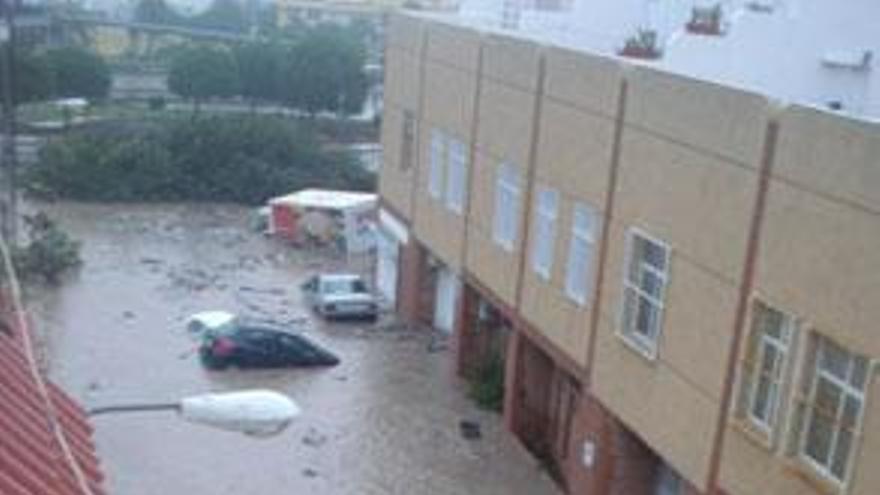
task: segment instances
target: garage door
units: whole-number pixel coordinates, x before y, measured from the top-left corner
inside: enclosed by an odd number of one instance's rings
[[[377,273],[376,278],[378,291],[392,309],[396,306],[396,301],[398,270],[399,246],[395,239],[380,231],[377,240]]]

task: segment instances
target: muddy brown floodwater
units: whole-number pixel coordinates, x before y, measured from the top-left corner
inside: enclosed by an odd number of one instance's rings
[[[42,207],[83,244],[84,267],[59,289],[33,294],[29,302],[44,343],[50,375],[87,406],[134,402],[167,401],[198,393],[256,387],[277,389],[293,397],[305,411],[283,434],[269,439],[256,439],[184,422],[170,414],[156,413],[94,417],[95,436],[111,493],[119,495],[273,494],[296,493],[349,494],[556,494],[557,490],[538,466],[503,430],[498,415],[477,410],[465,395],[463,385],[452,377],[449,352],[432,349],[427,333],[395,329],[393,325],[323,324],[302,307],[298,284],[317,267],[341,264],[318,254],[297,252],[248,231],[248,211],[237,207],[209,205],[165,205],[136,206],[55,204]],[[223,309],[294,325],[341,356],[342,364],[330,369],[208,372],[198,364],[194,341],[181,324],[188,314],[204,309]],[[460,436],[459,421],[465,419],[480,422],[483,438],[469,441]]]

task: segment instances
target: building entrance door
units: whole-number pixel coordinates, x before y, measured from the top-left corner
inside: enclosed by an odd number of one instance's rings
[[[437,275],[436,289],[435,308],[433,323],[434,327],[446,333],[451,333],[454,327],[459,285],[458,280],[454,273],[446,268],[441,268]]]
[[[376,285],[379,293],[391,308],[395,308],[396,304],[398,277],[399,255],[399,247],[395,239],[380,231],[377,244],[377,264]]]

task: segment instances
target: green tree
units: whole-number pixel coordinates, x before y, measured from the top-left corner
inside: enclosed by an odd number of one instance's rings
[[[280,69],[283,56],[283,51],[279,44],[274,42],[250,42],[239,45],[233,50],[239,75],[241,95],[250,102],[253,110],[258,102],[278,101],[280,80],[281,76]]]
[[[193,102],[193,117],[198,114],[201,103],[211,98],[220,97],[230,97],[239,93],[240,82],[235,60],[229,50],[207,46],[199,45],[182,47],[172,58],[167,81],[169,89],[176,94]]]
[[[47,63],[54,76],[55,85],[53,93],[59,97],[82,97],[92,100],[105,98],[109,92],[112,82],[110,69],[104,59],[95,53],[78,47],[64,47],[50,50],[45,55]]]
[[[317,112],[328,111],[349,114],[355,113],[362,108],[367,93],[367,80],[364,68],[366,57],[365,48],[358,34],[349,29],[331,25],[324,25],[309,31],[293,48],[289,56],[285,74],[286,85],[282,92],[283,99],[289,106],[303,110],[314,116]]]
[[[48,99],[52,95],[53,87],[53,74],[45,57],[38,56],[30,52],[17,51],[14,60],[15,68],[14,72],[13,95],[14,103],[19,104]],[[0,92],[4,91],[5,77],[0,73]],[[6,52],[5,46],[0,46],[0,57],[5,56]],[[0,63],[0,71],[2,71],[5,64]]]
[[[207,28],[234,31],[244,31],[247,25],[247,17],[241,4],[236,0],[213,0],[210,6],[201,14],[194,19],[194,23],[199,26]]]
[[[141,23],[164,24],[180,24],[183,20],[179,14],[164,0],[140,0],[134,10],[134,20]]]

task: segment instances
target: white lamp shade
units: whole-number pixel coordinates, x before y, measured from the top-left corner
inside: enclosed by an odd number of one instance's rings
[[[237,392],[207,394],[185,398],[180,401],[180,416],[189,421],[208,425],[221,429],[239,432],[255,436],[271,436],[283,431],[302,410],[288,397],[275,391],[265,390],[249,390]]]

